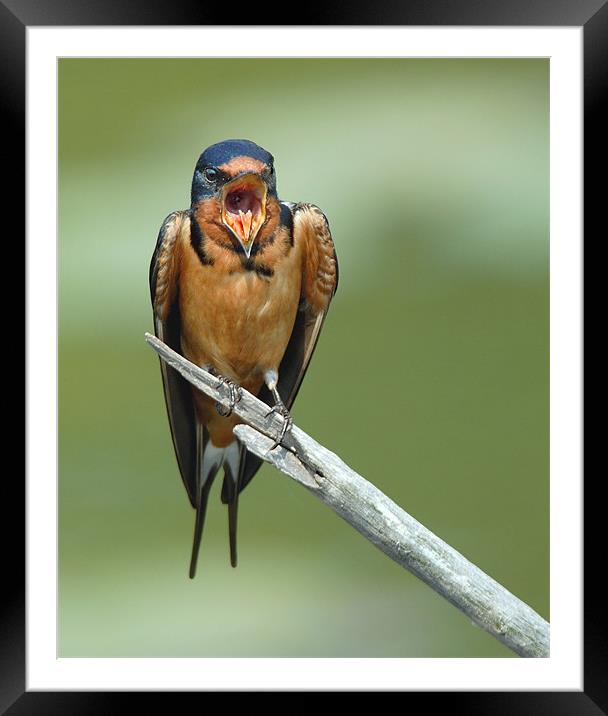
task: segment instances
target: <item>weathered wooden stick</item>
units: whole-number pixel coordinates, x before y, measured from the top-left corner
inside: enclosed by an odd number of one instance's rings
[[[474,622],[522,657],[549,657],[550,626],[542,617],[404,511],[377,488],[350,468],[336,455],[315,441],[295,425],[286,435],[281,445],[268,452],[282,425],[282,418],[275,414],[268,416],[270,407],[243,389],[241,399],[234,407],[234,412],[248,424],[236,425],[235,434],[248,449],[303,485],[387,555],[421,579],[463,612]],[[149,333],[145,339],[163,359],[193,385],[220,403],[228,404],[229,390],[214,376],[191,363]]]

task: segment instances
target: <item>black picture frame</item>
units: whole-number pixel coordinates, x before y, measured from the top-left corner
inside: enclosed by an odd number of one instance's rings
[[[328,6],[284,7],[277,21],[263,24],[324,25],[583,26],[584,47],[584,215],[587,236],[598,225],[606,182],[593,179],[604,175],[606,113],[603,109],[608,91],[608,0],[446,0],[414,0],[397,3],[383,2]],[[146,0],[115,1],[33,0],[5,0],[0,3],[0,55],[2,66],[1,95],[6,177],[11,177],[4,187],[4,225],[12,220],[15,227],[4,235],[5,247],[16,249],[13,267],[19,262],[25,203],[25,70],[26,30],[27,26],[134,25],[225,25],[225,10],[219,4],[212,8],[193,2]],[[37,692],[25,691],[25,535],[24,484],[13,470],[6,469],[3,486],[5,511],[2,522],[5,559],[14,559],[4,570],[11,578],[3,580],[0,631],[0,709],[6,714],[93,714],[118,712],[152,695],[156,707],[174,709],[185,693]],[[604,509],[600,495],[601,479],[585,483],[584,558],[584,692],[466,692],[418,694],[438,707],[440,698],[452,710],[469,714],[594,714],[608,712],[608,651],[604,627],[604,594],[598,583],[598,571],[590,565],[604,562],[595,552],[604,541],[599,511]],[[231,9],[240,25],[259,24],[264,7],[258,3],[241,9],[232,2]],[[15,293],[11,313],[10,337],[24,335],[25,317],[16,307],[22,304]],[[13,412],[9,413],[12,425],[22,425]]]

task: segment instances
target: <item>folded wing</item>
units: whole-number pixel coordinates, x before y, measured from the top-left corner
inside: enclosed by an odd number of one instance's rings
[[[177,279],[179,270],[180,241],[185,239],[189,242],[190,228],[189,211],[178,211],[169,215],[162,224],[150,267],[150,287],[154,318],[154,326],[156,335],[176,352],[181,353],[181,337]],[[175,370],[160,360],[165,399],[174,447],[180,472],[192,506],[197,507],[197,449],[196,424],[191,387]]]

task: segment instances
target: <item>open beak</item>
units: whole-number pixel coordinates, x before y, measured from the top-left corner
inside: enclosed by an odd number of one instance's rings
[[[230,229],[238,240],[249,258],[256,235],[266,219],[266,208],[267,186],[260,176],[254,173],[248,173],[239,176],[224,185],[222,191],[221,204],[222,220],[225,226]]]

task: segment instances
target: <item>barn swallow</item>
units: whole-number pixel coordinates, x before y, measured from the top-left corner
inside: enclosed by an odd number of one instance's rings
[[[150,268],[150,286],[156,335],[188,360],[220,377],[230,394],[230,407],[225,409],[184,380],[175,370],[160,361],[167,412],[179,470],[196,515],[189,577],[195,574],[209,493],[216,474],[224,467],[221,501],[228,505],[230,557],[233,568],[237,565],[236,536],[238,496],[260,468],[261,460],[244,449],[232,432],[239,419],[231,412],[243,388],[260,398],[283,417],[283,427],[276,440],[277,445],[293,423],[289,413],[307,369],[338,282],[338,263],[328,222],[321,210],[312,204],[286,202],[278,199],[273,155],[249,140],[227,140],[210,146],[198,157],[192,181],[190,209],[171,213],[162,224]]]

